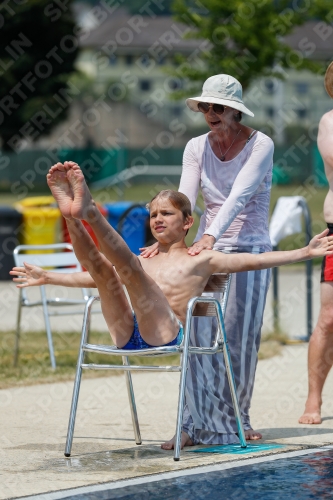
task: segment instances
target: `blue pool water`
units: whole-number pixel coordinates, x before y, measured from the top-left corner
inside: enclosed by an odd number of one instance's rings
[[[327,499],[333,499],[333,449],[329,450],[300,456],[242,466],[232,469],[211,472],[203,474],[189,475],[142,484],[128,486],[121,488],[71,496],[66,499],[95,500],[201,500],[205,499],[212,500],[252,500]]]

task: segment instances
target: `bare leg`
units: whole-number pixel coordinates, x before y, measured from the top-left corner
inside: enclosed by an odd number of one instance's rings
[[[321,308],[317,324],[312,335],[309,343],[308,360],[308,396],[303,415],[299,418],[299,423],[308,424],[321,424],[321,416],[322,392],[325,381],[333,363],[333,282],[326,282],[321,284]]]
[[[186,446],[193,446],[194,444],[190,438],[188,434],[183,431],[182,430],[181,441],[181,449],[182,449]],[[172,439],[166,442],[161,445],[161,448],[165,450],[170,450],[174,449],[175,441],[175,435]]]
[[[104,255],[114,265],[121,280],[126,286],[131,300],[132,306],[137,316],[140,332],[144,340],[150,345],[159,346],[170,342],[176,337],[179,330],[179,324],[163,293],[154,281],[143,270],[139,260],[129,249],[124,241],[100,213],[93,200],[84,179],[83,173],[77,165],[72,162],[66,162],[63,166],[58,164],[51,168],[48,177],[48,183],[56,199],[60,195],[53,187],[52,179],[65,171],[73,194],[73,198],[64,200],[64,196],[59,201],[59,208],[67,214],[70,206],[70,214],[73,219],[85,219],[91,226],[98,240]]]
[[[129,303],[126,297],[121,283],[111,263],[104,255],[100,253],[81,221],[74,219],[67,219],[67,225],[75,253],[79,261],[88,271],[96,283],[101,302],[101,308],[107,325],[113,340],[117,347],[122,347],[127,344],[133,332],[134,324],[132,311]]]
[[[73,201],[73,194],[65,171],[55,170],[53,174],[48,178],[48,182],[53,194],[56,199],[61,210],[66,219],[68,228],[75,253],[79,261],[87,270],[93,278],[97,286],[101,302],[101,306],[103,314],[114,342],[119,347],[125,346],[132,334],[134,326],[132,311],[124,293],[123,288],[116,274],[112,265],[104,255],[99,252],[95,244],[83,225],[81,221],[71,218],[71,209]]]

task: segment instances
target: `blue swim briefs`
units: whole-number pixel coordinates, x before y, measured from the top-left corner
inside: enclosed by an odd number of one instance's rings
[[[140,333],[137,321],[135,314],[133,314],[134,324],[134,329],[132,335],[127,344],[120,349],[129,350],[138,350],[157,347],[157,346],[152,346],[145,342]],[[171,346],[176,345],[180,345],[183,339],[183,326],[179,321],[180,328],[176,338],[172,341],[162,346],[158,346],[159,347]]]

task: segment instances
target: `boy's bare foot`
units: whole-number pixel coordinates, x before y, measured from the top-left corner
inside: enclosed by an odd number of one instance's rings
[[[257,440],[262,439],[262,434],[257,431],[254,431],[253,429],[249,429],[244,431],[246,440]]]
[[[73,193],[73,200],[71,208],[71,214],[74,219],[82,219],[90,221],[94,216],[96,207],[84,178],[83,172],[77,164],[73,162],[64,162],[64,166],[67,172],[67,178]]]
[[[63,169],[63,165],[61,163],[57,163],[52,167],[47,175],[47,182],[53,195],[57,202],[60,210],[63,216],[68,219],[72,218],[71,213],[72,205],[74,198],[73,192],[68,180],[66,171]]]
[[[188,434],[183,431],[182,430],[181,441],[181,449],[182,449],[186,446],[193,446],[194,444],[188,435]],[[175,435],[172,439],[166,442],[161,445],[161,448],[165,450],[170,450],[174,449],[175,439]]]

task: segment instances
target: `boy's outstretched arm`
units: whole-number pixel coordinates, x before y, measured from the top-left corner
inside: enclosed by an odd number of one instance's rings
[[[14,267],[9,273],[14,276],[13,281],[17,283],[17,288],[22,288],[32,286],[38,286],[50,284],[70,287],[85,288],[96,288],[96,284],[88,272],[62,273],[47,271],[38,266],[27,263],[24,263],[24,267]]]
[[[240,254],[224,254],[220,252],[212,252],[210,263],[214,272],[225,272],[229,273],[270,268],[303,261],[327,255],[333,255],[333,236],[326,236],[328,233],[328,228],[320,234],[315,236],[306,247],[300,249],[288,251],[277,251],[258,254],[238,253]]]

